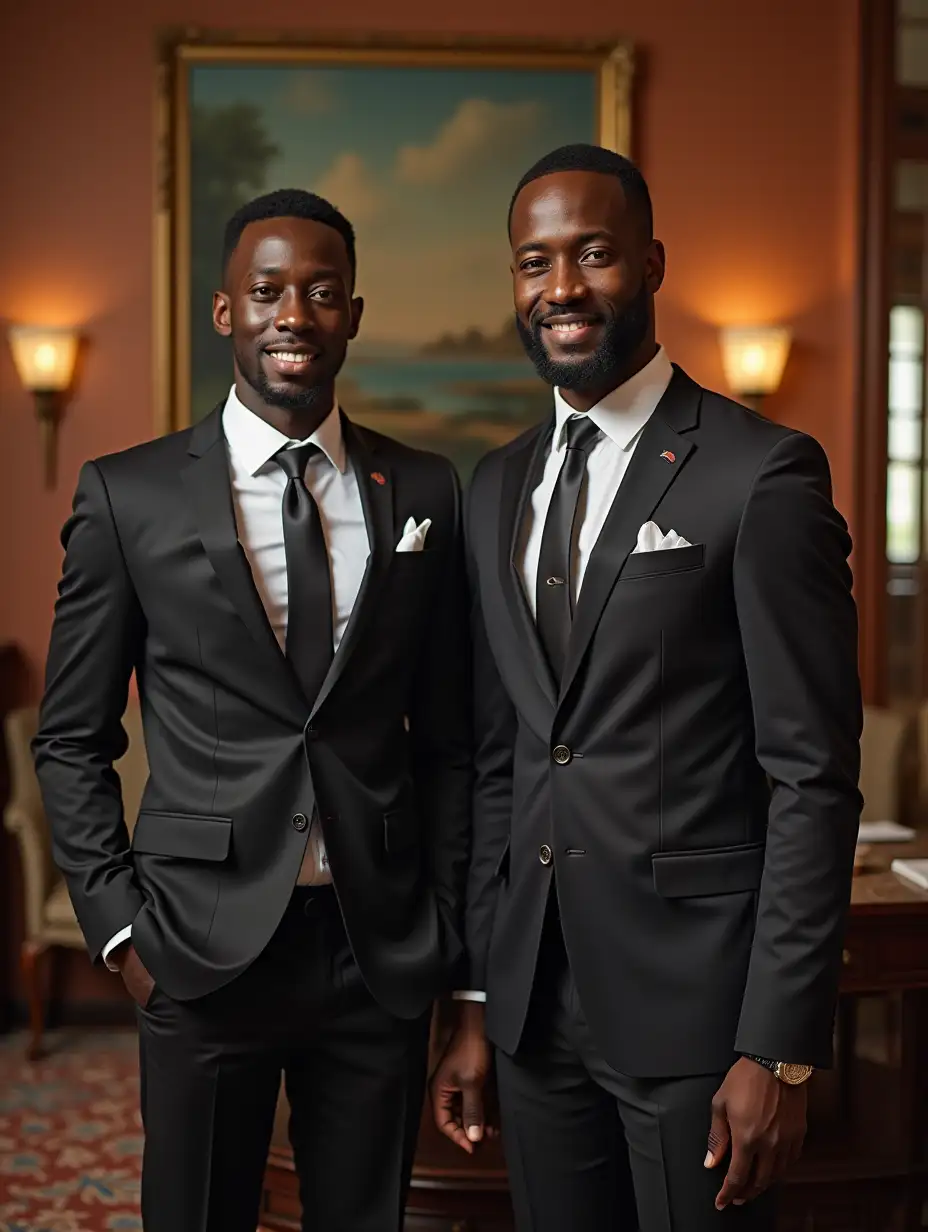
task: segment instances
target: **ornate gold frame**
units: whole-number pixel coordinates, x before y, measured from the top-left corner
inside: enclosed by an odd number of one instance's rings
[[[189,425],[190,410],[189,304],[183,291],[189,286],[189,164],[188,77],[191,66],[207,63],[372,64],[398,66],[585,69],[596,75],[599,143],[621,153],[630,154],[632,139],[632,89],[634,62],[632,46],[625,41],[536,43],[426,38],[422,39],[329,37],[293,43],[291,33],[276,33],[260,37],[210,36],[194,29],[166,35],[159,54],[155,113],[156,193],[154,224],[154,395],[156,432],[163,433]]]

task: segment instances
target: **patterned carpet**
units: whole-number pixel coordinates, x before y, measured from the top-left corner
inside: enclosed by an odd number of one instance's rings
[[[142,1137],[138,1106],[137,1040],[134,1032],[61,1032],[49,1032],[45,1058],[33,1065],[24,1060],[25,1037],[18,1035],[0,1037],[0,1232],[142,1232],[138,1203]]]

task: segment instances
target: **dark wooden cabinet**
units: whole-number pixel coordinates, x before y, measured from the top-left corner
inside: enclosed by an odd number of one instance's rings
[[[893,855],[928,855],[927,842],[922,847],[882,848],[873,857],[880,866],[857,877],[845,942],[842,993],[836,1025],[837,1064],[833,1070],[816,1075],[810,1090],[809,1133],[803,1159],[783,1194],[778,1232],[920,1232],[928,1202],[928,894],[909,888],[885,869]],[[499,1143],[488,1143],[469,1159],[438,1134],[424,1110],[407,1213],[407,1232],[512,1232],[512,1221],[504,1161]],[[291,1154],[286,1138],[286,1109],[283,1096],[267,1171],[262,1226],[269,1232],[296,1232],[299,1228],[299,1204]],[[441,1047],[442,1023],[435,1023],[432,1055]]]

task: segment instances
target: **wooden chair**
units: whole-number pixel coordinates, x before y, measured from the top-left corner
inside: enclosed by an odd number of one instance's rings
[[[82,950],[85,944],[75,916],[64,879],[53,863],[49,831],[33,763],[31,743],[37,729],[38,709],[25,707],[8,713],[4,724],[11,783],[10,800],[4,811],[4,824],[17,840],[23,879],[24,935],[21,951],[21,970],[28,1003],[30,1032],[27,1054],[31,1061],[39,1058],[45,1019],[45,1009],[42,988],[42,957],[55,946]],[[132,832],[148,772],[139,705],[132,700],[123,721],[130,742],[126,753],[115,765],[122,784],[126,821]]]

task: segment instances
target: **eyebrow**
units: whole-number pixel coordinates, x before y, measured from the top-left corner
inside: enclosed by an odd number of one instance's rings
[[[599,229],[582,234],[573,241],[576,245],[582,245],[603,238],[611,239],[611,233],[604,229]],[[550,246],[543,240],[533,240],[518,247],[514,255],[518,258],[532,251],[544,250]]]

